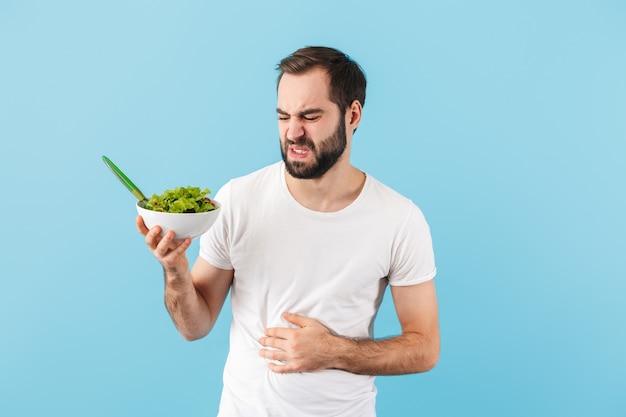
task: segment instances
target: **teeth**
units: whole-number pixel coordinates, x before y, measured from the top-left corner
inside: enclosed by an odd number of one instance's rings
[[[304,154],[307,152],[304,150],[294,149],[294,152],[298,154]]]

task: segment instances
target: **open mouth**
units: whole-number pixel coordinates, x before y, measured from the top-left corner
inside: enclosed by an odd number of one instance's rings
[[[308,147],[304,146],[295,145],[291,145],[290,147],[289,145],[289,150],[292,157],[298,158],[302,158],[307,156],[309,154],[310,150]]]

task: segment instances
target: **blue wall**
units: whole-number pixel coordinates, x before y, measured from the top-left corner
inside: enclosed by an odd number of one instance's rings
[[[413,199],[424,210],[432,229],[438,265],[442,352],[439,365],[428,374],[379,378],[379,416],[626,416],[625,294],[626,290],[626,3],[617,0],[573,1],[353,1],[280,2],[276,1],[0,1],[0,150],[2,230],[0,304],[0,416],[211,416],[216,412],[221,386],[221,370],[228,347],[228,310],[223,314],[211,336],[190,344],[177,334],[163,306],[161,271],[134,229],[133,198],[115,179],[99,159],[104,153],[121,166],[147,194],[182,185],[204,185],[215,191],[230,178],[279,159],[275,113],[275,63],[300,46],[320,44],[341,48],[362,64],[370,80],[364,119],[354,139],[353,163]],[[378,336],[392,335],[398,329],[390,300],[387,296],[376,327]]]

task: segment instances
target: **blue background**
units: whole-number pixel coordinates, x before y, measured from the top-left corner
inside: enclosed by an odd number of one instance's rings
[[[1,0],[0,5],[0,149],[2,233],[0,303],[0,416],[210,416],[216,413],[228,340],[229,312],[226,308],[212,334],[200,341],[188,344],[177,334],[163,306],[161,271],[134,228],[134,199],[100,161],[103,154],[115,161],[147,194],[182,185],[209,186],[214,192],[228,180],[279,159],[275,113],[275,64],[300,46],[321,44],[340,48],[357,60],[367,72],[369,87],[363,122],[354,139],[353,163],[414,200],[424,210],[432,230],[438,266],[442,350],[439,365],[428,374],[377,378],[379,416],[626,416],[626,304],[626,193],[626,4],[619,0],[573,1],[314,1],[21,1]],[[399,329],[387,296],[375,328],[378,336],[392,335]]]

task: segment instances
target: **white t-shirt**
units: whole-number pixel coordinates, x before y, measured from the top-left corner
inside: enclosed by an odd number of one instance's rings
[[[222,213],[214,225],[200,240],[200,256],[218,268],[235,270],[231,294],[232,320],[230,334],[230,349],[224,372],[224,383],[219,417],[280,416],[347,416],[362,417],[375,416],[375,395],[374,377],[337,370],[283,374],[270,372],[266,359],[259,357],[259,341],[267,327],[291,327],[281,317],[282,312],[291,312],[316,319],[336,334],[354,338],[373,338],[373,323],[387,284],[402,286],[414,285],[432,279],[436,272],[429,228],[419,208],[408,199],[368,175],[363,190],[353,203],[338,212],[316,212],[302,206],[291,196],[286,185],[284,165],[282,161],[225,184],[215,197],[222,205]]]

